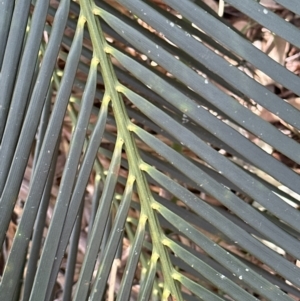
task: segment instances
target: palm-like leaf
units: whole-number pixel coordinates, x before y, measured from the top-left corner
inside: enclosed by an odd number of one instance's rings
[[[50,300],[63,258],[70,239],[64,294],[64,300],[101,300],[106,292],[111,301],[115,290],[117,300],[129,300],[138,263],[140,267],[138,300],[245,300],[256,300],[255,294],[264,300],[292,300],[299,297],[300,273],[296,263],[299,258],[299,175],[257,145],[265,144],[300,165],[299,146],[294,137],[285,134],[250,110],[253,104],[261,106],[276,115],[295,136],[299,136],[299,111],[241,70],[249,68],[257,68],[294,93],[300,95],[299,78],[252,45],[248,40],[201,1],[164,0],[165,4],[181,15],[180,19],[153,1],[119,0],[119,11],[109,2],[82,0],[78,3],[61,0],[58,7],[45,5],[45,1],[37,1],[28,23],[30,30],[25,32],[30,1],[17,2],[14,7],[11,1],[4,1],[4,10],[0,14],[0,63],[1,68],[0,89],[5,91],[0,100],[1,169],[0,178],[0,237],[3,244],[18,195],[37,129],[39,134],[34,153],[35,158],[30,186],[25,205],[1,279],[0,300]],[[230,4],[290,43],[299,47],[300,33],[298,29],[255,1],[227,0]],[[63,124],[66,110],[74,128],[53,214],[45,241],[41,243]],[[79,277],[72,291],[85,190],[91,174],[95,177],[95,188],[87,247]],[[122,251],[122,241],[125,237],[132,243],[118,289],[113,284]],[[47,14],[55,17],[45,28],[50,37],[46,44],[41,40]],[[294,12],[299,13],[296,1],[276,1]],[[58,58],[65,63],[62,79],[55,64]],[[57,90],[54,106],[51,111],[52,90]],[[100,158],[111,161],[107,171]],[[60,50],[61,44],[69,49],[67,54]],[[222,206],[212,205],[207,199],[212,199]],[[249,139],[249,135],[256,136],[257,144]],[[76,97],[76,91],[82,91],[81,100]],[[25,280],[22,293],[20,283],[24,276]],[[95,98],[100,101],[100,109],[94,102]],[[4,11],[7,21],[1,22]],[[21,36],[16,39],[16,27]]]

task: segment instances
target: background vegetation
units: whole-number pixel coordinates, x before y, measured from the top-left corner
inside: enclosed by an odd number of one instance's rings
[[[177,300],[239,300],[260,300],[283,301],[300,300],[299,186],[300,154],[299,140],[300,118],[299,48],[300,44],[300,7],[297,0],[230,0],[224,1],[204,0],[128,0],[108,1],[30,0],[14,1],[2,0],[0,7],[0,220],[0,300],[46,301],[51,300]]]

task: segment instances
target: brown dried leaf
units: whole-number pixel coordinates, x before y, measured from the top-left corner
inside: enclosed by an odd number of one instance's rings
[[[269,55],[272,59],[282,65],[284,65],[287,56],[288,46],[289,48],[289,43],[280,37],[272,34],[271,32],[267,31],[266,31],[264,35],[264,39],[262,42],[258,41],[255,41],[254,44],[257,47],[262,51]],[[260,83],[264,85],[270,85],[275,83],[275,81],[260,70],[256,70],[256,72],[257,78]]]

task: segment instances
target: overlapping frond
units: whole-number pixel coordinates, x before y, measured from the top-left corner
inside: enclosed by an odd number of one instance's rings
[[[6,92],[0,97],[0,192],[0,242],[10,253],[2,259],[4,267],[0,287],[0,300],[54,300],[57,292],[54,288],[62,268],[66,269],[62,300],[210,300],[296,300],[300,299],[299,240],[299,129],[300,111],[280,95],[255,79],[255,74],[260,71],[294,95],[300,95],[300,78],[253,45],[249,39],[217,14],[204,1],[142,1],[138,0],[98,1],[82,0],[78,3],[62,0],[58,3],[50,1],[49,10],[43,1],[36,1],[29,19],[19,17],[21,10],[30,12],[30,1],[17,2],[14,7],[4,0],[10,27],[5,25],[0,32],[3,41],[0,45],[0,89]],[[228,1],[230,5],[290,44],[299,47],[300,29],[256,1]],[[20,202],[19,193],[26,170],[31,163],[32,173],[24,207],[12,241],[7,236],[13,212]],[[51,204],[51,189],[66,127],[73,127],[54,205]],[[76,266],[83,217],[87,209],[90,215],[82,263],[76,275]],[[257,106],[266,111],[285,127],[281,130],[257,113]],[[294,13],[298,13],[296,1],[276,1]],[[90,208],[85,196],[89,182],[94,184]],[[275,152],[287,158],[289,165],[275,157]],[[19,27],[20,39],[13,38],[15,26]],[[46,211],[53,207],[49,226]]]

